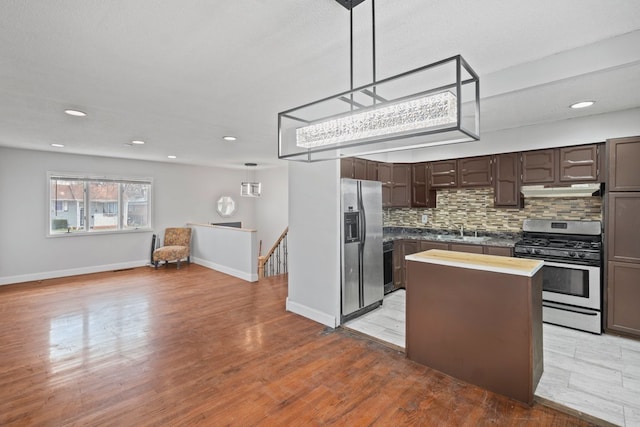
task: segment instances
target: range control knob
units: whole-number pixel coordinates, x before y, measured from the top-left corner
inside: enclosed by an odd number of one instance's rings
[[[585,258],[585,253],[580,253],[579,252],[578,257],[583,258]]]
[[[577,255],[577,253],[575,252],[570,252],[567,254],[571,257],[576,257]]]
[[[537,254],[541,254],[541,250],[539,249],[535,249],[534,248],[533,253]]]

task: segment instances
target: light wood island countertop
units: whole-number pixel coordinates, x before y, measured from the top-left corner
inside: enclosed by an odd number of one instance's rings
[[[531,277],[544,265],[544,261],[499,256],[432,249],[427,251],[421,252],[406,256],[406,260],[436,264],[456,267],[486,271]]]

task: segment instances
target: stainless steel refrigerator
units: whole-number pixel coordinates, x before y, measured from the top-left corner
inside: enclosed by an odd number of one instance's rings
[[[341,179],[342,241],[341,259],[342,263],[341,298],[342,322],[352,319],[378,306],[382,303],[384,292],[382,237],[383,235],[381,182],[347,179]]]

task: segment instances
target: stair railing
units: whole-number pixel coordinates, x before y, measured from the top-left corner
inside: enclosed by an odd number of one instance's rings
[[[259,279],[280,274],[286,274],[288,271],[288,251],[287,242],[288,226],[280,236],[268,253],[264,256],[258,256],[258,271]]]

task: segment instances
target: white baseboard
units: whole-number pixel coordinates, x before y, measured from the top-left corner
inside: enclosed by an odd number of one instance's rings
[[[286,310],[297,314],[315,321],[324,325],[332,328],[336,328],[339,324],[336,317],[301,304],[291,301],[287,296],[286,303]]]
[[[0,285],[14,284],[33,281],[37,281],[56,278],[95,273],[132,268],[144,266],[149,264],[149,260],[138,260],[140,261],[135,261],[87,267],[52,271],[12,276],[0,277]]]
[[[246,281],[253,282],[258,281],[258,273],[250,273],[243,271],[238,270],[222,265],[214,263],[210,261],[192,256],[191,258],[192,262],[203,266],[241,279]]]

